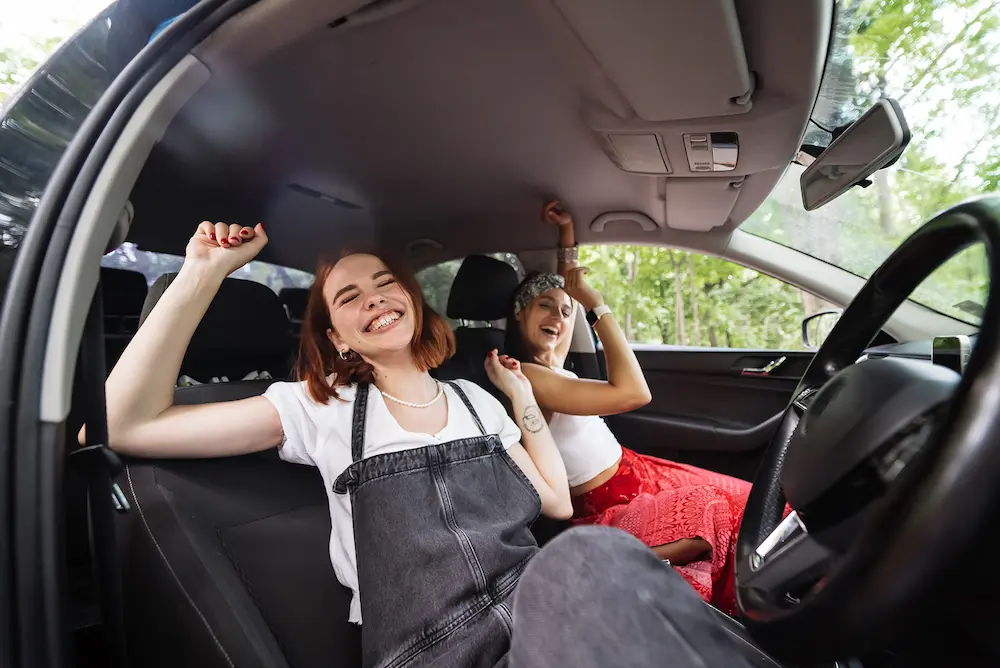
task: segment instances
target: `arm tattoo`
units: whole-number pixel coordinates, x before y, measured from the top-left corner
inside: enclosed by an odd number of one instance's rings
[[[546,425],[537,406],[531,405],[524,409],[521,419],[522,426],[530,433],[538,433]]]

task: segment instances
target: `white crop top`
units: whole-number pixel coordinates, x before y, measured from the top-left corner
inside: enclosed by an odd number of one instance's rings
[[[553,413],[549,423],[550,431],[564,462],[570,486],[574,487],[587,482],[616,463],[622,457],[622,449],[614,435],[600,416],[580,416],[557,413]],[[578,377],[568,370],[555,368],[554,371],[573,378]]]

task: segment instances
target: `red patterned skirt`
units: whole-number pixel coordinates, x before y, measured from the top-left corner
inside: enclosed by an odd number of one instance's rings
[[[711,545],[711,553],[705,559],[674,567],[694,588],[703,599],[728,614],[734,614],[736,610],[733,582],[733,566],[737,534],[751,486],[749,482],[690,466],[640,454],[623,447],[623,455],[617,473],[601,486],[574,498],[574,523],[608,525],[627,531],[653,548],[685,538],[702,538]]]

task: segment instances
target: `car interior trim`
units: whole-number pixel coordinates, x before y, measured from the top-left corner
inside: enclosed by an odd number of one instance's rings
[[[188,55],[177,64],[150,92],[136,110],[112,149],[96,180],[83,208],[71,241],[54,299],[54,306],[44,362],[40,403],[40,419],[49,422],[59,422],[65,419],[70,409],[73,373],[87,309],[77,306],[88,303],[98,281],[100,258],[104,253],[107,242],[120,221],[120,214],[151,150],[179,110],[212,75],[200,60]]]

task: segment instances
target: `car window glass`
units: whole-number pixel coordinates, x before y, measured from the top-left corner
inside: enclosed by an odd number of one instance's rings
[[[902,108],[913,137],[897,163],[874,174],[866,187],[856,187],[828,204],[810,212],[803,210],[799,180],[804,167],[792,164],[764,203],[740,226],[742,230],[805,253],[867,279],[909,235],[936,214],[970,198],[1000,192],[1000,95],[1000,4],[994,0],[966,0],[959,2],[914,1],[910,2],[839,2],[825,72],[805,142],[823,146],[830,144],[833,129],[859,118],[878,98],[894,98]],[[911,297],[918,303],[973,325],[979,325],[988,281],[987,265],[981,248],[966,252],[928,278]]]
[[[439,314],[446,316],[447,304],[453,282],[464,258],[442,262],[425,268],[416,273],[416,278],[421,287],[427,303]],[[511,253],[493,253],[491,257],[507,262],[517,271],[519,281],[526,275],[524,268],[518,257]],[[448,319],[450,325],[454,328],[460,325],[459,321]],[[467,325],[486,325],[487,323],[471,322]]]
[[[178,271],[183,263],[183,256],[141,250],[129,241],[103,257],[101,265],[105,267],[129,270],[143,274],[149,286],[161,275]],[[252,261],[231,274],[230,277],[255,281],[267,286],[277,293],[284,288],[309,288],[313,283],[314,275],[308,272],[259,261]]]
[[[57,164],[86,119],[117,74],[140,52],[159,25],[189,8],[195,0],[165,0],[134,2],[103,0],[82,0],[62,3],[57,16],[52,16],[52,3],[38,7],[23,2],[24,7],[9,7],[0,18],[0,300],[2,304],[17,252]]]
[[[802,321],[805,316],[833,306],[813,295],[765,274],[722,259],[681,250],[643,246],[601,245],[580,247],[580,263],[590,269],[588,279],[603,295],[631,343],[730,348],[790,350],[802,350]]]
[[[0,124],[0,299],[4,294],[16,254],[43,192],[59,160],[94,105],[109,85],[110,78],[106,69],[106,40],[111,24],[106,18],[93,22],[62,47],[23,88],[4,102]],[[24,73],[3,70],[4,79],[15,85]],[[11,55],[4,50],[5,62],[11,63]],[[23,66],[35,63],[18,60]]]

